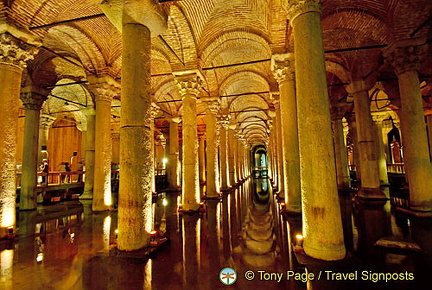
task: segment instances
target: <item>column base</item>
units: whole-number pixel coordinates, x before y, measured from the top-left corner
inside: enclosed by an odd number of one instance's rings
[[[359,198],[369,200],[385,200],[389,199],[381,189],[377,188],[362,188],[358,190],[357,195]]]
[[[81,200],[92,200],[93,198],[92,193],[86,192],[85,192],[78,198]]]
[[[165,192],[168,192],[166,193],[171,192],[169,193],[174,192],[181,192],[181,187],[169,187],[165,189]]]
[[[432,209],[428,209],[411,207],[408,208],[404,207],[396,207],[396,211],[403,213],[407,215],[419,218],[428,218],[428,219],[432,218]]]
[[[217,195],[204,196],[203,199],[206,200],[220,200],[221,198],[221,193],[217,193]]]

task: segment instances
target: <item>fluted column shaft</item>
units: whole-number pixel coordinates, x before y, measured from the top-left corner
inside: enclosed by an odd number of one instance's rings
[[[306,254],[315,258],[325,260],[335,260],[342,259],[345,255],[344,241],[336,180],[335,160],[333,146],[329,105],[324,57],[323,41],[320,18],[320,5],[318,0],[308,0],[302,1],[294,0],[289,2],[289,15],[294,33],[295,56],[298,121],[302,188],[303,230],[304,240],[303,247]]]

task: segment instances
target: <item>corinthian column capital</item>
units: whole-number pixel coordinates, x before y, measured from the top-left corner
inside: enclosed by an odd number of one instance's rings
[[[283,54],[273,55],[271,61],[271,67],[274,77],[279,84],[280,85],[282,81],[289,80],[294,80],[295,76],[295,67],[294,54],[290,53],[286,53],[288,54]]]
[[[207,106],[208,111],[213,115],[217,115],[220,111],[220,101],[218,97],[208,97],[206,98],[201,98],[201,102],[202,100]]]
[[[176,83],[180,91],[180,93],[183,97],[186,95],[191,95],[195,97],[197,96],[200,91],[201,86],[203,79],[203,78],[201,74],[198,70],[192,70],[194,71],[176,72],[172,74],[174,74]]]
[[[111,102],[114,97],[120,95],[120,87],[119,83],[109,76],[98,77],[88,76],[89,85],[89,89],[95,94],[95,101],[107,101]]]
[[[23,68],[26,67],[26,62],[33,59],[36,54],[38,53],[38,48],[29,44],[7,32],[2,33],[0,28],[0,63],[5,63]]]
[[[321,13],[321,0],[285,0],[284,8],[287,12],[288,14],[288,18],[289,18],[291,22],[297,17],[303,14],[310,12],[316,12]]]
[[[32,92],[25,92],[20,94],[20,99],[21,99],[26,110],[41,110],[43,103],[47,98],[47,96],[39,94]]]
[[[426,54],[427,50],[427,44],[420,40],[415,41],[397,42],[394,46],[390,48],[390,52],[387,56],[389,62],[391,63],[395,70],[395,73],[398,75],[404,72],[412,70],[418,71],[420,67],[421,61]]]

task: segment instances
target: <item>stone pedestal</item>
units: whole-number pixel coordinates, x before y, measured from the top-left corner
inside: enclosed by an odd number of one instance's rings
[[[275,55],[272,59],[272,68],[275,78],[278,82],[280,95],[279,101],[281,121],[282,136],[283,176],[284,174],[285,201],[287,205],[287,210],[293,212],[301,212],[301,190],[300,167],[299,145],[298,134],[297,109],[295,90],[294,59],[294,54],[285,54],[283,55]]]
[[[324,56],[322,33],[320,19],[320,9],[319,0],[309,0],[303,1],[293,0],[288,2],[289,17],[294,33],[297,103],[297,108],[299,124],[299,140],[302,188],[303,232],[304,239],[303,247],[306,254],[317,259],[328,260],[336,260],[344,258],[345,254],[344,241],[336,180],[335,158],[332,138],[331,125]]]
[[[95,150],[95,112],[94,108],[89,107],[89,108],[83,110],[84,115],[85,114],[87,122],[86,145],[84,167],[85,165],[85,178],[84,191],[80,198],[81,199],[93,199],[94,175]]]
[[[200,89],[202,78],[197,71],[187,71],[189,72],[175,73],[176,81],[183,99],[182,105],[182,117],[183,121],[182,126],[182,173],[182,206],[184,211],[197,211],[199,208],[200,196],[199,185],[198,162],[197,118],[196,107],[196,99]]]
[[[111,130],[111,104],[113,97],[120,95],[120,89],[118,83],[110,77],[106,76],[106,77],[97,78],[89,77],[90,89],[95,95],[95,107],[96,111],[95,124],[95,152],[94,175],[93,201],[92,206],[92,211],[102,211],[110,209],[112,205],[111,180],[111,157],[112,153]]]
[[[38,144],[39,130],[40,112],[43,102],[47,99],[47,94],[42,95],[31,91],[29,92],[22,93],[20,97],[23,102],[25,109],[24,140],[22,164],[21,189],[20,192],[20,210],[32,210],[37,208],[37,172],[39,171],[38,164],[38,156],[39,148]]]
[[[418,71],[422,55],[426,52],[427,46],[419,42],[410,41],[406,43],[397,43],[390,55],[396,73],[398,77],[401,102],[400,121],[404,147],[404,156],[405,170],[408,178],[410,197],[410,208],[415,212],[422,212],[432,216],[432,196],[431,192],[432,184],[432,166],[429,153],[428,140],[423,112],[423,102],[419,84]]]
[[[218,154],[218,136],[217,121],[216,117],[220,109],[219,98],[207,98],[203,99],[207,106],[206,115],[206,161],[207,165],[206,196],[208,198],[214,198],[219,197],[220,193],[219,177]]]

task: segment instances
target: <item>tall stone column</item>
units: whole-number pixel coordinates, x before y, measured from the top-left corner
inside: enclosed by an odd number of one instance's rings
[[[94,175],[95,149],[95,111],[93,107],[88,107],[82,111],[86,117],[87,125],[86,142],[85,159],[84,164],[85,168],[84,191],[80,198],[81,199],[93,199]]]
[[[387,162],[386,160],[383,136],[383,117],[379,115],[372,115],[374,128],[375,129],[376,137],[376,142],[378,154],[378,159],[379,177],[381,185],[389,185],[387,170]]]
[[[361,182],[361,188],[357,195],[363,198],[385,198],[385,195],[381,192],[380,187],[378,160],[378,154],[377,145],[375,139],[375,129],[373,125],[370,109],[370,103],[368,90],[372,87],[362,80],[360,81],[354,81],[349,85],[347,89],[354,97],[354,107],[357,126],[357,134],[360,158]]]
[[[331,114],[332,124],[335,156],[336,164],[337,179],[338,189],[348,189],[350,186],[350,177],[349,173],[348,160],[347,149],[344,137],[343,125],[342,120],[344,113],[340,108],[331,108]]]
[[[419,84],[418,72],[420,65],[421,57],[427,50],[427,46],[422,42],[406,41],[408,42],[397,42],[390,55],[391,60],[398,78],[401,103],[400,117],[404,148],[404,156],[405,170],[408,178],[410,197],[410,207],[414,213],[432,215],[432,196],[431,192],[432,184],[432,166],[429,153],[428,141],[424,117],[422,97]]]
[[[426,116],[427,125],[428,133],[429,149],[431,158],[432,160],[432,114],[430,114]]]
[[[202,134],[198,134],[198,147],[199,167],[199,183],[200,185],[204,185],[206,182],[206,177],[205,170],[206,172],[205,151],[205,133],[200,133]]]
[[[275,151],[276,159],[276,163],[278,175],[277,174],[278,186],[278,191],[284,195],[284,196],[288,194],[286,192],[284,171],[283,148],[282,124],[281,113],[279,94],[273,94],[274,99],[273,102],[275,109],[276,117],[275,115],[276,123],[274,128],[276,135],[276,153]]]
[[[345,255],[345,250],[337,188],[335,163],[331,127],[329,98],[328,97],[320,14],[321,9],[319,0],[288,0],[288,16],[293,27],[294,35],[296,78],[297,100],[298,124],[302,187],[303,231],[304,240],[303,247],[306,254],[317,259],[328,260],[335,260],[342,259]]]
[[[274,55],[272,59],[272,68],[274,76],[278,83],[280,95],[279,101],[281,121],[282,139],[282,152],[283,168],[285,195],[285,201],[287,204],[287,210],[293,212],[301,212],[301,192],[300,169],[300,163],[297,116],[297,108],[295,91],[294,54],[284,54],[282,55]]]
[[[233,186],[235,185],[237,180],[236,173],[236,167],[235,158],[236,160],[235,154],[236,156],[235,147],[235,130],[236,126],[233,119],[231,117],[231,121],[228,127],[228,162],[229,170],[228,168],[229,174],[229,184]]]
[[[148,114],[149,121],[151,132],[151,149],[152,155],[151,164],[149,164],[152,170],[151,171],[151,185],[152,193],[156,193],[155,172],[156,165],[155,162],[155,155],[156,157],[155,148],[155,137],[154,139],[155,131],[155,125],[154,120],[160,109],[158,105],[154,102],[152,102],[151,105],[150,110]],[[154,228],[153,225],[153,218],[152,221],[152,229]]]
[[[120,141],[120,133],[118,132],[113,132],[111,133],[112,147],[112,163],[120,164],[119,163],[119,159]]]
[[[229,117],[226,115],[220,115],[219,117],[220,133],[220,163],[221,185],[221,189],[224,190],[228,190],[230,187],[229,179],[228,162],[228,135]]]
[[[175,73],[176,81],[183,99],[182,114],[183,121],[182,124],[182,164],[183,168],[182,181],[182,206],[184,211],[189,212],[197,211],[199,207],[200,198],[198,168],[198,154],[197,125],[196,100],[201,86],[202,78],[198,71],[186,71],[188,72]]]
[[[42,93],[42,94],[31,91],[29,92],[22,93],[20,97],[25,108],[24,140],[23,150],[22,165],[21,190],[20,191],[20,210],[33,210],[37,208],[37,183],[38,161],[38,156],[39,148],[38,144],[40,113],[43,102],[47,99],[47,93]]]
[[[354,114],[346,116],[346,117],[348,124],[349,129],[348,130],[348,135],[350,139],[352,147],[353,160],[354,166],[355,164],[356,178],[357,180],[361,179],[361,173],[360,156],[358,148],[357,128],[357,124],[356,119]]]
[[[108,1],[100,6],[111,22],[122,32],[122,74],[120,140],[120,179],[118,213],[118,249],[126,251],[136,250],[144,247],[149,244],[153,222],[152,209],[152,178],[154,173],[152,143],[154,138],[151,126],[154,121],[151,117],[151,91],[150,66],[151,36],[156,36],[162,33],[167,27],[167,15],[159,4],[152,0],[130,1]]]
[[[0,228],[15,228],[16,220],[15,216],[16,198],[16,162],[17,140],[17,127],[20,90],[23,69],[27,61],[31,59],[36,51],[23,41],[7,32],[0,33],[0,94],[1,98],[0,107],[1,116],[0,121],[0,153]],[[0,238],[4,235],[1,230]]]
[[[208,198],[212,198],[219,197],[220,193],[219,175],[218,156],[218,136],[217,121],[216,117],[219,112],[220,108],[219,98],[215,97],[211,98],[206,98],[202,99],[207,106],[206,111],[206,166],[207,170],[206,191],[207,189],[206,196]]]
[[[49,115],[43,114],[40,116],[39,133],[39,150],[38,154],[39,154],[38,160],[39,164],[42,164],[42,159],[47,159],[49,163],[49,150],[54,148],[48,148],[49,133],[49,129],[56,119],[56,118]],[[46,152],[42,152],[42,147],[43,147],[47,148]]]
[[[95,152],[94,175],[93,201],[92,206],[92,211],[102,211],[109,210],[112,205],[111,184],[111,159],[112,153],[111,130],[111,103],[114,96],[118,96],[120,92],[119,85],[115,80],[110,77],[107,76],[98,78],[89,77],[90,89],[95,95],[95,107],[96,111],[95,124]]]
[[[180,185],[179,178],[179,146],[178,129],[178,125],[181,120],[177,117],[168,119],[169,123],[169,156],[167,170],[168,168],[168,181],[170,190],[178,190]]]

